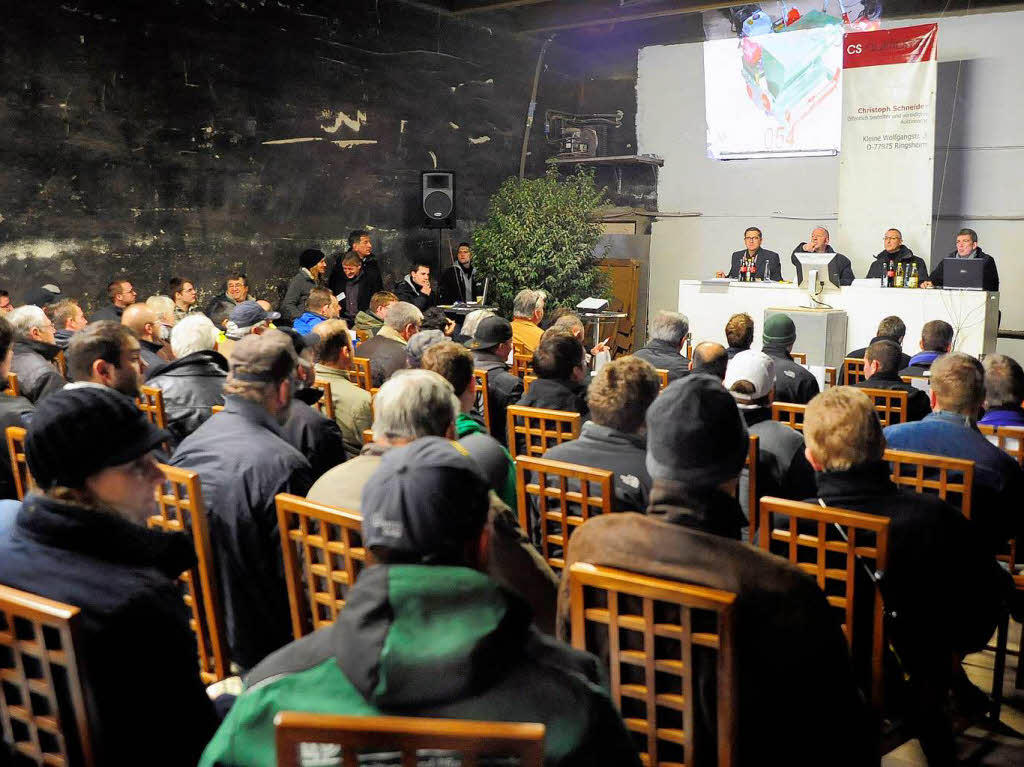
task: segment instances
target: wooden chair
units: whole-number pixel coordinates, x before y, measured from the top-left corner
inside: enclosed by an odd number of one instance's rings
[[[7,375],[7,381],[8,385],[4,393],[10,396],[20,396],[20,388],[17,374],[13,372],[9,372]]]
[[[526,346],[522,343],[513,341],[513,354],[526,355],[532,355],[532,352],[528,350]]]
[[[785,424],[798,431],[803,431],[804,414],[806,409],[806,405],[793,403],[772,402],[772,420]]]
[[[491,434],[491,417],[488,390],[488,374],[486,370],[474,369],[473,374],[476,379],[476,411],[482,416],[487,432]]]
[[[984,424],[978,424],[979,431],[987,437],[988,441],[997,446],[1012,457],[1024,468],[1024,427],[1010,426],[992,426]]]
[[[865,360],[862,358],[845,357],[843,361],[843,379],[844,385],[850,386],[866,379],[865,370]]]
[[[532,364],[533,355],[525,353],[513,353],[513,362],[511,372],[522,379],[524,375],[535,375]]]
[[[387,754],[390,761],[400,761],[403,767],[414,767],[418,764],[461,764],[470,767],[480,764],[506,764],[524,767],[543,767],[545,726],[537,723],[513,723],[415,717],[369,716],[344,716],[284,711],[277,714],[275,720],[277,766],[296,767],[309,763],[299,756],[304,744],[320,744],[340,746],[340,753],[328,763],[348,767],[380,762],[360,757],[365,754]],[[454,751],[462,755],[460,760],[442,758],[430,753]]]
[[[752,542],[756,541],[757,519],[757,475],[759,459],[759,437],[755,434],[750,434],[747,455],[745,459],[744,468],[748,473],[747,502],[747,512],[749,524],[749,540]],[[738,482],[737,487],[737,500],[739,500],[740,486]]]
[[[358,386],[369,392],[372,390],[372,379],[370,359],[356,356],[352,358],[353,368],[349,373],[350,380]]]
[[[92,749],[90,721],[82,681],[85,673],[78,655],[80,610],[76,607],[44,598],[31,593],[0,585],[0,721],[4,740],[18,754],[37,765],[96,765]]]
[[[365,565],[367,554],[361,539],[361,516],[358,512],[318,503],[291,494],[278,494],[275,498],[294,637],[298,639],[323,626],[333,623],[345,602],[348,591]]]
[[[372,429],[364,429],[362,433],[362,440],[364,445],[373,442],[374,437]]]
[[[147,417],[151,424],[161,429],[166,429],[166,416],[162,392],[159,388],[147,386],[140,386],[140,395],[135,401],[137,406]]]
[[[885,427],[890,425],[906,423],[908,415],[908,402],[909,392],[902,390],[883,389],[864,387],[861,390],[874,401],[874,407],[882,426]]]
[[[644,765],[691,765],[702,760],[723,767],[734,765],[737,730],[737,672],[735,642],[735,599],[734,593],[577,562],[568,571],[572,646],[608,658],[612,699],[620,710],[628,730],[635,735]],[[717,762],[712,758],[698,760],[693,753],[696,690],[694,669],[706,659],[714,664],[717,687]]]
[[[226,408],[222,405],[212,405],[211,408],[211,415],[221,412]]]
[[[824,366],[824,382],[825,388],[831,388],[837,386],[837,368],[830,366]]]
[[[185,532],[191,535],[197,558],[197,566],[182,573],[179,579],[184,586],[183,595],[188,610],[189,624],[196,635],[199,654],[200,676],[205,686],[230,676],[230,664],[223,613],[207,518],[199,476],[196,472],[163,464],[159,464],[166,481],[156,492],[158,513],[147,518],[147,527],[174,532]]]
[[[22,427],[10,426],[5,429],[10,461],[18,500],[24,500],[26,494],[36,487],[35,483],[28,468],[25,452],[25,443],[26,429]]]
[[[553,445],[578,438],[581,430],[582,417],[577,413],[515,405],[507,407],[507,442],[511,452],[518,452],[521,446],[527,457],[539,457]],[[523,440],[520,445],[519,438]]]
[[[880,578],[887,566],[890,519],[884,517],[766,496],[760,500],[760,548],[784,557],[815,577],[829,604],[841,612],[842,627],[851,648],[866,628],[854,625],[855,586],[858,568],[868,567]],[[872,624],[870,628],[871,700],[880,711],[882,702],[884,634],[882,598],[875,587],[873,595]],[[776,513],[788,517],[785,528],[776,528],[773,517]]]
[[[659,391],[663,390],[667,387],[669,383],[669,379],[668,370],[664,369],[656,369],[659,379]]]
[[[790,352],[790,356],[792,357],[793,361],[806,366],[807,364],[807,354],[800,352]]]
[[[355,332],[356,338],[359,343],[361,343],[373,337],[372,332],[368,330],[356,329]]]
[[[333,421],[335,418],[335,411],[330,383],[327,380],[315,379],[313,383],[313,387],[322,391],[324,395],[312,406],[327,418]]]
[[[537,380],[537,376],[530,374],[528,374],[523,377],[524,390],[524,394],[529,392],[532,383]]]
[[[574,529],[596,514],[608,514],[612,512],[613,492],[613,472],[554,460],[521,456],[516,461],[516,482],[519,523],[529,538],[537,544],[543,557],[555,571],[564,569],[565,548]]]
[[[892,467],[891,479],[896,484],[912,488],[919,493],[928,491],[937,492],[938,496],[960,509],[965,517],[970,518],[974,467],[974,461],[898,450],[888,449],[883,453],[883,460],[888,461]]]

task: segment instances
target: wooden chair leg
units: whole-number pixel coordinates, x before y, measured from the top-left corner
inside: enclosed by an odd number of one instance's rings
[[[1017,660],[1017,664],[1015,676],[1015,689],[1020,690],[1024,689],[1024,626],[1022,626],[1021,639],[1018,647]]]
[[[1005,610],[1000,618],[997,630],[997,636],[992,685],[990,717],[993,722],[999,721],[1003,692],[1003,685],[1007,650],[1009,614]],[[1020,658],[1018,654],[1018,677],[1019,675]]]

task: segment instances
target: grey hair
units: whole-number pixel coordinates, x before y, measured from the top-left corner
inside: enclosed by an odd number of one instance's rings
[[[29,304],[19,307],[11,311],[6,317],[14,329],[16,337],[24,339],[28,337],[32,329],[45,327],[49,322],[44,312],[39,306]]]
[[[219,332],[208,317],[200,313],[194,313],[188,315],[175,325],[171,331],[170,341],[172,352],[177,359],[199,351],[214,350]]]
[[[420,368],[422,357],[426,349],[435,344],[448,340],[442,331],[435,329],[421,330],[409,340],[406,350],[406,355],[410,368]]]
[[[467,314],[464,320],[462,330],[462,334],[471,338],[475,335],[475,331],[479,323],[486,317],[495,316],[493,311],[482,309],[478,309]]]
[[[449,428],[454,422],[460,406],[451,384],[436,372],[420,369],[396,371],[383,385],[374,397],[374,419],[372,429],[376,439],[385,441],[412,440],[426,436],[445,436]]]
[[[513,313],[515,317],[531,318],[536,310],[543,305],[546,300],[546,293],[542,290],[523,289],[515,297],[513,304]]]
[[[407,325],[412,324],[420,325],[423,319],[423,315],[419,308],[412,304],[407,302],[398,301],[390,305],[385,322],[386,325],[396,331],[401,332]]]
[[[146,306],[153,311],[156,316],[158,321],[162,321],[173,325],[175,304],[172,298],[165,295],[154,295],[146,299]]]
[[[657,312],[651,323],[649,333],[650,339],[664,341],[679,347],[689,331],[689,321],[685,314],[663,310]]]

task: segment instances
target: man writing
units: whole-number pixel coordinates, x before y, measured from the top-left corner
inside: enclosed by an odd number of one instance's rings
[[[828,230],[823,227],[814,228],[807,242],[801,242],[793,251],[791,255],[791,261],[796,269],[797,283],[803,281],[802,266],[798,258],[798,253],[835,253],[834,257],[828,266],[829,279],[835,284],[843,286],[851,285],[855,278],[850,261],[845,255],[835,252],[829,243],[830,236]]]

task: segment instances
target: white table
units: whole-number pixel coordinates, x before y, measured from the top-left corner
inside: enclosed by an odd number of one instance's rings
[[[923,325],[930,320],[939,319],[949,322],[954,328],[954,350],[976,355],[995,352],[998,326],[999,294],[968,290],[908,289],[851,286],[822,296],[822,300],[834,308],[848,312],[847,350],[867,346],[875,335],[879,321],[888,315],[898,315],[907,326],[903,351],[912,356],[919,351],[920,336]],[[769,308],[806,307],[811,304],[806,291],[789,284],[762,282],[747,283],[712,280],[679,280],[679,311],[688,316],[694,343],[709,340],[726,344],[725,325],[732,314],[745,311],[756,321],[753,349],[760,349],[764,310]],[[799,337],[793,349],[800,352]]]

